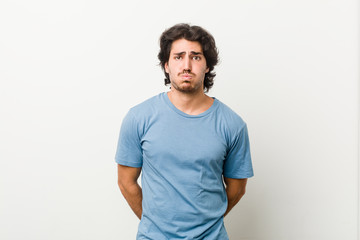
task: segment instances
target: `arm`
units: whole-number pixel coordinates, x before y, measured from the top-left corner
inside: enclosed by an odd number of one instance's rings
[[[121,191],[121,192],[133,211],[139,219],[141,219],[142,211],[142,190],[137,181],[141,171],[141,168],[137,168],[124,166],[117,163],[118,167],[118,185]]]
[[[226,190],[228,201],[228,206],[226,211],[224,215],[225,216],[229,213],[232,208],[238,203],[245,193],[246,186],[247,182],[247,178],[243,179],[239,179],[225,178],[224,176],[224,181],[226,186]]]

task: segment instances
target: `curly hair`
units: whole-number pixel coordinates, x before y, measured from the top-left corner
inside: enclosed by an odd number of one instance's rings
[[[189,41],[195,41],[200,43],[206,62],[207,66],[210,70],[205,74],[204,85],[204,92],[208,92],[214,83],[214,78],[217,74],[213,71],[219,60],[217,48],[213,36],[204,29],[199,26],[191,26],[188,24],[180,23],[182,24],[177,24],[170,28],[165,30],[162,34],[160,38],[160,50],[158,54],[158,58],[165,75],[165,85],[170,84],[170,80],[169,75],[165,70],[165,65],[168,61],[170,56],[171,47],[173,42],[179,39],[185,39]]]

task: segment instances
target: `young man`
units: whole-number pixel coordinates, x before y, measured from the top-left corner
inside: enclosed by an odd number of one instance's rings
[[[223,218],[237,203],[245,193],[247,178],[253,176],[247,129],[245,122],[229,108],[218,100],[204,94],[212,87],[215,74],[212,72],[218,61],[218,54],[214,39],[207,31],[200,27],[186,24],[178,24],[165,31],[160,38],[160,50],[158,57],[165,74],[165,84],[170,84],[170,91],[156,96],[130,109],[123,121],[120,133],[117,151],[115,159],[118,164],[118,184],[123,195],[136,215],[141,219],[137,236],[138,240],[146,239],[157,240],[189,239],[226,240],[228,236],[224,227]],[[142,189],[137,181],[142,171]]]

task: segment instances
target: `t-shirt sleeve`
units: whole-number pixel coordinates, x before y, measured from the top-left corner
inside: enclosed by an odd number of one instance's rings
[[[133,167],[141,167],[143,162],[142,154],[141,139],[139,132],[139,126],[135,118],[134,114],[130,110],[127,114],[123,120],[120,131],[117,148],[115,158],[115,160],[118,164]]]
[[[254,175],[253,172],[252,162],[251,158],[249,140],[247,127],[246,123],[237,135],[232,139],[234,139],[227,154],[224,165],[224,177],[231,178],[239,179],[252,177]]]

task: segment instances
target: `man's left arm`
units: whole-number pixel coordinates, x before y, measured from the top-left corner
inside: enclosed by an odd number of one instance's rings
[[[224,177],[225,187],[228,200],[228,204],[227,209],[224,215],[225,216],[229,213],[232,208],[237,204],[244,195],[246,190],[247,178],[241,179],[228,178]]]

